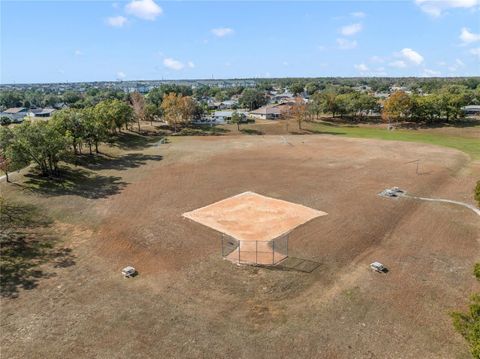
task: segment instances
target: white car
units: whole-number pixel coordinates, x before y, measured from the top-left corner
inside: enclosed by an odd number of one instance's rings
[[[377,272],[384,273],[388,271],[387,269],[382,263],[378,262],[374,262],[370,264],[370,267],[371,269],[376,271]]]
[[[128,266],[122,269],[122,273],[125,278],[129,278],[134,276],[136,274],[136,270],[135,268],[131,266]]]

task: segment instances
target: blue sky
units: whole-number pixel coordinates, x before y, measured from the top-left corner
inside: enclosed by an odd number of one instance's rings
[[[1,83],[7,83],[161,79],[258,77],[375,76],[480,76],[480,0],[348,1],[263,1],[259,2],[251,1],[171,1],[163,2],[151,0],[116,1],[7,1],[1,0]]]

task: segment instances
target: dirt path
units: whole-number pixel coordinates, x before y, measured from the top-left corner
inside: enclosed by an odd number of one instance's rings
[[[480,209],[474,206],[463,202],[445,199],[428,198],[413,196],[408,195],[404,195],[404,197],[405,197],[427,201],[437,202],[441,202],[450,203],[463,206],[470,209],[480,216]]]

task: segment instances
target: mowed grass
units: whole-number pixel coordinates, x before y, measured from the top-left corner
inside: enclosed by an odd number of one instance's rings
[[[415,130],[397,129],[393,131],[389,131],[384,128],[349,126],[334,125],[327,122],[325,123],[316,123],[311,125],[314,132],[329,133],[348,137],[361,138],[366,138],[396,141],[417,142],[449,147],[462,151],[468,154],[475,160],[480,160],[480,138],[465,137],[440,133],[433,133],[426,130]],[[479,125],[473,128],[478,129]]]

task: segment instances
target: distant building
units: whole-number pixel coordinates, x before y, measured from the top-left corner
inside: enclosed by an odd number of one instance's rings
[[[479,115],[480,113],[480,105],[470,105],[462,107],[463,112],[467,115]]]
[[[57,109],[51,108],[47,108],[41,109],[43,108],[38,108],[36,109],[31,109],[27,112],[27,116],[32,117],[46,118],[51,117],[56,110]]]
[[[283,113],[281,109],[277,107],[279,106],[266,105],[255,110],[249,112],[249,115],[254,118],[260,119],[273,120],[279,119],[282,117]]]
[[[194,124],[201,125],[203,124],[216,125],[229,123],[231,119],[234,112],[236,112],[240,114],[245,120],[246,122],[246,112],[240,111],[215,111],[212,115],[200,118],[193,121]]]
[[[18,107],[16,108],[10,108],[0,113],[1,118],[2,117],[7,117],[13,122],[22,122],[24,117],[27,115],[27,109],[23,107]]]

